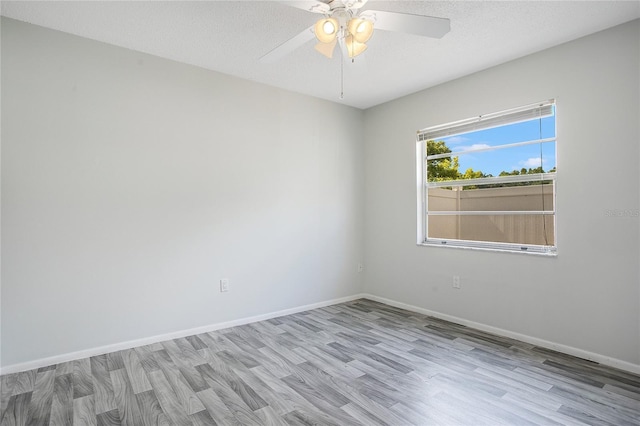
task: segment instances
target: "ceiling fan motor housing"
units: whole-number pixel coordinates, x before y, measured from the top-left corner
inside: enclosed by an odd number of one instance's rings
[[[348,56],[352,58],[364,52],[367,48],[366,43],[371,37],[373,33],[373,19],[364,17],[359,17],[356,10],[366,2],[362,0],[351,0],[347,1],[337,0],[328,3],[329,10],[325,12],[325,18],[317,21],[314,27],[315,35],[319,42],[316,46],[316,50],[325,56],[331,59],[336,43],[336,39],[340,39],[345,43]]]

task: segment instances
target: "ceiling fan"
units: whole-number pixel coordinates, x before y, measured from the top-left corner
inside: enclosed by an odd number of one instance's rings
[[[331,58],[338,43],[345,58],[353,58],[364,52],[367,48],[366,42],[370,39],[375,29],[408,33],[433,38],[440,38],[450,31],[450,19],[427,16],[393,12],[372,10],[361,10],[368,0],[304,0],[300,1],[285,1],[284,4],[311,12],[323,15],[315,24],[309,27],[264,55],[260,58],[260,62],[273,62],[283,57],[312,39],[317,38],[315,49],[326,57]]]

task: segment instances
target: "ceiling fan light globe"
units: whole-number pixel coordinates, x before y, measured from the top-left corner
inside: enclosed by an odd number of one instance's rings
[[[331,59],[336,45],[337,43],[337,38],[334,38],[332,42],[326,43],[324,43],[320,42],[315,45],[315,50],[317,51],[326,57],[330,59]]]
[[[347,49],[348,55],[350,58],[354,58],[354,57],[359,55],[365,51],[369,47],[365,43],[361,43],[356,40],[351,34],[345,38],[345,45]]]
[[[332,18],[322,18],[315,23],[314,30],[317,39],[322,43],[329,43],[336,39],[338,27],[338,23],[336,19]]]
[[[371,37],[373,33],[373,22],[360,18],[352,18],[348,24],[348,31],[358,43],[366,43]]]

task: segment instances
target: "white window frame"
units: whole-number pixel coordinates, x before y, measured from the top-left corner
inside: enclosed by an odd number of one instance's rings
[[[557,234],[556,207],[557,172],[469,179],[464,180],[460,179],[432,182],[427,181],[427,160],[510,148],[529,145],[556,142],[556,154],[557,152],[557,126],[556,137],[517,142],[485,148],[440,154],[426,155],[426,142],[475,131],[498,127],[548,116],[553,111],[557,120],[554,99],[516,108],[427,128],[417,132],[416,151],[417,205],[417,244],[423,246],[451,247],[524,253],[551,256],[557,256]],[[428,224],[429,216],[444,215],[511,215],[515,214],[553,215],[554,245],[515,244],[511,243],[435,238],[428,236]],[[553,209],[541,211],[446,211],[430,212],[428,206],[428,192],[429,188],[521,182],[544,181],[552,181]]]

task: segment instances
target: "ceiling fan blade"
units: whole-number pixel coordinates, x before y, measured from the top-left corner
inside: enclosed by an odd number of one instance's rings
[[[359,9],[363,7],[368,1],[369,0],[343,0],[344,6],[348,9]]]
[[[304,44],[315,38],[314,27],[313,25],[286,41],[261,57],[259,61],[263,63],[272,63],[282,58]]]
[[[450,20],[446,18],[442,18],[419,15],[408,14],[384,11],[368,10],[359,15],[364,18],[372,18],[374,22],[374,28],[383,30],[401,32],[434,38],[441,38],[450,31]]]
[[[298,0],[296,1],[283,1],[282,3],[292,7],[298,8],[304,10],[315,13],[324,14],[330,13],[330,5],[321,1],[311,0]]]

